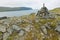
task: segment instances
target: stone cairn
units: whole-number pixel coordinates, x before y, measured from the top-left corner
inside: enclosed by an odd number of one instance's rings
[[[38,11],[36,16],[43,17],[44,18],[48,18],[50,13],[48,11],[47,6],[46,8],[44,3],[43,6],[39,11]]]

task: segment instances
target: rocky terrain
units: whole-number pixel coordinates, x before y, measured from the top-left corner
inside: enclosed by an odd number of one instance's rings
[[[60,26],[59,21],[60,23],[59,19],[58,21],[57,18],[52,19],[48,19],[44,18],[46,19],[35,16],[35,14],[33,12],[32,14],[19,17],[9,17],[6,19],[4,19],[0,20],[0,40],[60,40]]]

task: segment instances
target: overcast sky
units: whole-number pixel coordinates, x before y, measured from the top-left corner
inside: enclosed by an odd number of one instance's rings
[[[48,9],[52,9],[58,7],[60,7],[60,1],[58,0],[0,0],[0,6],[4,6],[11,7],[32,7],[33,9],[37,9],[41,8],[43,3],[45,3],[45,4]]]

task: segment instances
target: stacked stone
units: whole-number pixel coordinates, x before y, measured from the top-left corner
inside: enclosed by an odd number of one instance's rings
[[[37,16],[44,17],[48,17],[49,15],[48,9],[45,7],[45,4],[44,3],[42,8],[40,8],[42,9],[37,12]]]

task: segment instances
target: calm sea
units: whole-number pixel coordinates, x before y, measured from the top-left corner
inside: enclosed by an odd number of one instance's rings
[[[37,13],[38,10],[26,10],[22,11],[14,11],[4,12],[0,12],[0,17],[7,16],[8,17],[19,16],[28,15],[32,13]]]

